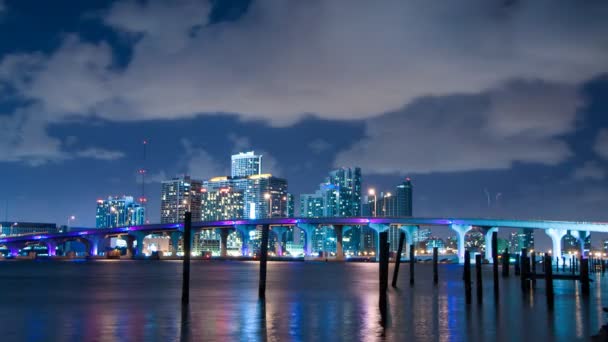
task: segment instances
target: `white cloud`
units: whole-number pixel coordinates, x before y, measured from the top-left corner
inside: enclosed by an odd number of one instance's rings
[[[100,160],[114,160],[123,158],[125,156],[123,152],[117,151],[108,150],[100,148],[90,148],[76,152],[77,157],[97,159]]]
[[[608,159],[608,129],[602,129],[598,134],[594,147],[595,152],[601,157],[604,159]]]
[[[506,169],[516,162],[556,165],[571,156],[570,148],[560,139],[561,134],[572,132],[577,110],[581,103],[576,88],[542,83],[527,83],[498,88],[479,95],[458,95],[450,97],[439,97],[422,99],[403,109],[366,121],[366,137],[349,149],[338,154],[334,165],[355,165],[363,168],[370,173],[419,173]],[[505,116],[521,116],[526,125],[513,125],[504,120]],[[555,122],[545,123],[543,118],[550,118]],[[552,101],[545,100],[552,97]]]
[[[227,167],[221,166],[225,164],[220,163],[208,152],[204,149],[195,145],[195,143],[188,139],[183,138],[181,141],[184,152],[182,158],[182,162],[186,173],[194,178],[205,180],[217,176],[226,174]]]
[[[316,154],[320,154],[326,151],[332,147],[330,143],[323,139],[319,138],[312,141],[308,144],[308,147]]]
[[[574,117],[572,110],[580,102],[568,101],[568,110],[554,107],[561,114],[552,114],[539,99],[544,93],[529,93],[541,107],[542,116],[526,99],[527,94],[513,92],[510,86],[501,86],[518,79],[537,80],[558,86],[548,96],[573,96],[571,89],[608,70],[608,45],[600,43],[608,36],[608,2],[597,1],[583,3],[547,0],[507,2],[500,0],[473,0],[464,5],[460,2],[416,0],[386,0],[380,4],[364,0],[308,1],[254,1],[241,20],[209,25],[210,2],[192,0],[143,2],[127,0],[115,3],[102,18],[106,24],[122,34],[133,46],[132,60],[122,69],[114,66],[111,47],[104,42],[91,44],[69,34],[58,50],[48,55],[37,53],[5,56],[0,63],[0,83],[16,89],[22,98],[39,102],[48,122],[61,122],[68,115],[86,117],[94,116],[113,121],[186,118],[207,113],[235,113],[244,120],[262,119],[276,126],[292,124],[308,113],[327,119],[367,119],[398,110],[420,98],[431,96],[438,98],[455,94],[488,94],[495,106],[483,115],[485,126],[464,135],[462,121],[476,119],[473,114],[453,112],[450,116],[426,110],[427,116],[444,120],[439,125],[443,133],[450,133],[456,146],[490,144],[476,148],[491,160],[485,168],[507,167],[514,161],[530,161],[537,158],[546,163],[556,163],[567,157],[568,149],[555,136],[573,129]],[[435,123],[407,111],[408,118],[403,120],[425,125]],[[392,144],[397,146],[404,137],[394,132]],[[527,152],[519,141],[533,144]],[[450,161],[448,169],[464,169]],[[381,128],[369,123],[370,134]],[[508,157],[493,157],[493,153],[508,153]],[[516,140],[510,148],[501,141]],[[554,97],[546,97],[543,102],[554,102]]]
[[[591,180],[598,181],[602,180],[606,178],[606,171],[598,162],[592,161],[588,161],[582,166],[574,170],[573,177],[576,180],[582,181],[587,180]]]

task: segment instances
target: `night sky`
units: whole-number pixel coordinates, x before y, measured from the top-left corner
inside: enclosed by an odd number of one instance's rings
[[[76,226],[94,226],[96,200],[111,195],[140,195],[136,172],[141,166],[148,169],[149,220],[159,221],[160,180],[187,173],[201,179],[228,173],[231,152],[251,150],[264,154],[265,170],[289,180],[290,193],[312,193],[332,167],[361,166],[365,187],[389,192],[407,176],[413,178],[415,216],[500,217],[588,220],[608,220],[607,199],[608,125],[608,2],[601,0],[579,1],[557,0],[513,1],[473,0],[465,2],[416,0],[256,1],[158,1],[0,0],[0,148],[1,192],[0,219],[65,223],[69,215],[77,215]],[[149,140],[145,163],[141,141]]]

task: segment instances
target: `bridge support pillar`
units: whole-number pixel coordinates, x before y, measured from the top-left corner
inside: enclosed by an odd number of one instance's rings
[[[562,254],[561,245],[561,241],[563,237],[567,234],[567,230],[565,229],[557,229],[551,228],[545,230],[545,233],[551,238],[552,242],[552,256],[555,257],[561,258]]]
[[[380,247],[380,241],[379,237],[381,232],[387,231],[390,227],[390,225],[386,224],[381,224],[371,223],[367,225],[377,233],[376,236],[376,249],[375,254],[376,256],[376,260],[379,261]]]
[[[134,237],[133,238],[135,242],[136,240],[136,245],[134,251],[134,256],[139,257],[143,256],[143,251],[144,239],[146,235],[145,233],[141,232],[133,232],[129,234]],[[133,244],[131,241],[131,249],[133,250]]]
[[[489,261],[488,262],[492,263],[494,262],[492,257],[493,253],[492,248],[492,235],[494,232],[498,232],[498,227],[485,227],[481,229],[484,233],[485,243],[485,259]]]
[[[249,249],[250,236],[250,232],[256,230],[256,226],[254,225],[235,225],[234,227],[236,231],[240,232],[242,236],[242,241],[241,252],[242,256],[248,256],[251,251]]]
[[[571,231],[571,235],[576,238],[577,238],[580,246],[580,253],[581,257],[586,258],[589,256],[585,256],[584,251],[585,242],[586,238],[590,235],[590,231]]]
[[[228,235],[230,234],[230,230],[227,228],[216,228],[216,233],[220,235],[220,257],[227,257],[227,245]]]
[[[54,240],[48,240],[47,242],[46,240],[47,254],[49,256],[56,256],[57,242]]]
[[[7,247],[9,251],[9,255],[12,257],[17,257],[21,248],[21,246],[14,244],[9,244],[5,247]]]
[[[88,256],[97,256],[99,252],[100,243],[103,241],[103,237],[99,236],[90,236],[86,239],[88,243],[86,247],[87,248]]]
[[[296,227],[304,231],[305,235],[305,255],[308,256],[312,256],[313,254],[313,239],[312,239],[316,227],[314,225],[308,224],[298,224]]]
[[[409,258],[410,252],[410,246],[414,244],[414,236],[415,232],[419,229],[419,226],[411,226],[407,225],[409,226],[402,226],[401,225],[400,230],[406,233],[406,243],[404,247],[405,247],[403,254],[405,254],[406,258]]]
[[[171,247],[172,256],[177,256],[177,254],[179,246],[179,238],[180,240],[182,234],[178,231],[175,231],[170,233],[170,237]]]
[[[341,225],[333,225],[334,230],[336,237],[336,259],[339,260],[344,260],[343,241],[343,226]]]
[[[282,226],[273,226],[275,227],[271,227],[271,231],[275,234],[277,242],[276,241],[275,251],[278,257],[279,256],[283,256],[283,238],[284,234],[287,230],[287,228]]]
[[[463,225],[453,224],[449,227],[457,233],[458,251],[458,255],[459,263],[462,264],[465,262],[465,237],[466,233],[472,229],[472,225]]]

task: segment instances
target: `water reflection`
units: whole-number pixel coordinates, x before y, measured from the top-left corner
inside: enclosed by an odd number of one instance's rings
[[[544,282],[539,282],[534,290],[523,297],[519,278],[501,279],[498,306],[495,302],[491,273],[487,272],[482,304],[466,305],[461,267],[454,265],[441,265],[440,284],[433,286],[431,265],[416,265],[416,286],[388,290],[386,306],[380,306],[377,279],[377,264],[301,263],[269,263],[266,301],[257,300],[257,263],[225,262],[192,263],[191,303],[187,306],[180,306],[181,289],[180,264],[168,262],[54,263],[7,263],[0,263],[0,293],[11,293],[0,297],[0,328],[3,332],[2,341],[73,341],[83,340],[108,341],[179,340],[232,341],[387,340],[414,339],[440,341],[491,340],[499,336],[501,340],[553,340],[557,337],[564,340],[581,339],[597,332],[602,324],[602,279],[596,279],[592,286],[597,286],[588,297],[583,297],[576,281],[555,281],[555,310],[549,314],[545,300]],[[403,271],[398,283],[406,284],[409,273]]]

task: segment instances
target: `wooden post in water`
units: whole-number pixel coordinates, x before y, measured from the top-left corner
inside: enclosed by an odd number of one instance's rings
[[[415,265],[416,261],[415,256],[415,249],[414,244],[411,244],[410,247],[410,285],[414,285]]]
[[[530,274],[532,282],[532,287],[535,288],[536,288],[536,278],[537,266],[536,257],[536,253],[535,251],[531,253],[531,270]]]
[[[590,283],[589,276],[589,259],[584,259],[581,255],[580,263],[581,267],[580,268],[580,278],[582,290],[583,295],[588,295],[590,291],[589,284]]]
[[[508,277],[509,275],[509,264],[510,262],[509,257],[508,248],[505,248],[505,250],[502,256],[502,276],[504,277]]]
[[[270,228],[268,224],[264,224],[262,227],[262,231],[260,251],[260,263],[259,286],[259,296],[260,300],[265,298],[266,281],[267,267],[268,248],[269,232],[269,228]]]
[[[465,291],[466,303],[469,304],[471,303],[471,273],[470,252],[467,250],[465,250],[465,254],[463,280],[464,278]]]
[[[476,283],[477,297],[478,303],[481,303],[483,298],[483,293],[482,272],[482,258],[481,254],[477,254],[475,255],[476,265]]]
[[[190,272],[191,243],[191,211],[184,212],[184,223],[183,246],[184,253],[183,260],[183,270],[182,293],[182,304],[186,306],[189,302],[189,294]]]
[[[565,272],[565,264],[566,258],[564,255],[562,258],[562,272]]]
[[[493,232],[492,235],[492,239],[491,243],[492,247],[493,271],[493,277],[494,293],[497,298],[499,290],[498,273],[498,260],[497,239],[497,232]]]
[[[386,295],[388,284],[388,258],[389,260],[387,244],[388,246],[388,232],[380,232],[379,235],[379,282],[380,298],[382,302],[384,295],[384,300],[386,299]]]
[[[514,270],[515,276],[519,276],[521,274],[520,261],[520,257],[517,256],[517,253],[516,256],[514,266]]]
[[[547,299],[547,305],[548,309],[552,311],[553,309],[553,280],[552,258],[550,254],[545,254],[543,264],[545,264],[545,284]]]
[[[433,247],[433,281],[436,286],[438,283],[438,247]]]
[[[521,287],[522,291],[525,291],[528,287],[528,271],[527,269],[529,264],[527,256],[527,249],[523,247],[521,251],[520,262],[521,267],[520,274]]]
[[[405,233],[401,232],[399,237],[399,241],[397,253],[395,263],[394,273],[393,274],[392,287],[397,287],[397,283],[399,268],[400,268],[402,249],[403,251],[403,246],[405,238]]]

